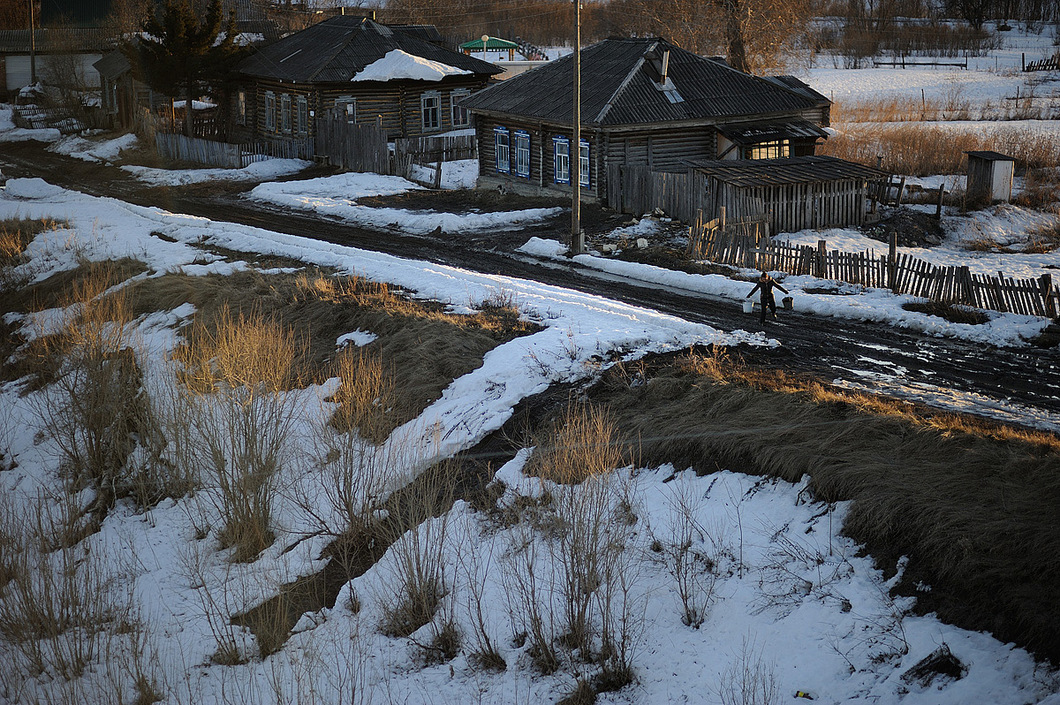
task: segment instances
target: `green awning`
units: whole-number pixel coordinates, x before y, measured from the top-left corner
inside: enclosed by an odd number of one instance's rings
[[[518,44],[514,42],[494,37],[487,37],[485,43],[482,38],[466,42],[460,45],[460,49],[474,51],[493,50],[501,50],[518,49]]]

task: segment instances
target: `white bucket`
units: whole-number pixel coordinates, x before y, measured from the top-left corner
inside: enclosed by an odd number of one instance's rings
[[[743,303],[743,309],[744,313],[752,313],[754,308],[754,302],[749,299],[745,299]]]

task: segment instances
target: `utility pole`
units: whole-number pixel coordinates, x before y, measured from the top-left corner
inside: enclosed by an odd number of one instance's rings
[[[580,8],[581,0],[574,0],[575,12],[575,33],[573,71],[573,132],[569,158],[572,189],[572,199],[571,250],[572,254],[580,254],[585,252],[584,237],[580,225],[580,120]]]
[[[36,82],[35,40],[35,23],[34,14],[36,0],[28,0],[29,5],[30,23],[30,69],[31,77],[30,84],[35,86]]]

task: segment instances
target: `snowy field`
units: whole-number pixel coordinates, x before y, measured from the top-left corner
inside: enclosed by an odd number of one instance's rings
[[[1008,644],[909,613],[910,602],[887,597],[888,584],[853,543],[837,534],[845,508],[807,502],[805,488],[743,475],[738,469],[698,478],[663,467],[619,472],[610,489],[630,498],[637,521],[616,534],[632,580],[622,602],[632,616],[629,646],[637,682],[625,690],[600,695],[600,703],[720,702],[719,689],[749,667],[770,677],[782,702],[799,702],[796,692],[810,693],[817,702],[938,703],[1059,703],[1057,674]],[[271,703],[289,702],[508,703],[552,702],[573,687],[577,663],[548,676],[537,674],[525,645],[513,640],[510,582],[525,536],[519,527],[497,529],[461,502],[432,526],[445,528],[444,557],[450,590],[446,609],[466,635],[478,624],[468,596],[484,594],[483,622],[508,668],[499,674],[481,669],[463,652],[450,662],[430,666],[414,643],[430,638],[430,624],[406,639],[382,636],[377,626],[401,556],[400,541],[374,567],[344,588],[334,607],[303,616],[283,650],[261,659],[251,634],[218,618],[254,606],[282,584],[320,569],[318,554],[326,542],[298,501],[323,492],[311,452],[296,452],[284,476],[276,520],[277,541],[253,564],[231,564],[212,533],[194,541],[197,526],[218,526],[210,488],[177,501],[167,500],[144,515],[121,503],[82,545],[114,577],[113,590],[126,591],[147,626],[138,649],[170,703]],[[422,415],[390,436],[419,449],[402,474],[409,478],[428,462],[468,447],[502,424],[518,401],[556,381],[582,380],[593,373],[593,356],[620,349],[632,356],[702,343],[774,345],[757,334],[716,330],[610,300],[511,278],[483,275],[236,225],[212,222],[65,191],[38,180],[12,180],[0,197],[0,216],[66,219],[71,229],[37,236],[24,267],[38,280],[75,266],[79,258],[139,257],[155,272],[222,273],[248,266],[205,256],[196,243],[287,256],[396,284],[464,311],[499,292],[509,293],[524,315],[539,321],[543,331],[503,344],[486,355],[482,368],[456,380]],[[6,445],[18,466],[0,474],[4,495],[29,507],[40,493],[61,493],[53,441],[36,438],[32,395],[24,398],[17,383],[0,388]],[[706,605],[699,629],[684,625],[678,590],[653,542],[672,540],[688,527],[684,507],[697,519],[689,538],[697,553],[718,566],[718,581],[698,587]],[[148,375],[164,375],[166,354],[176,342],[175,331],[194,311],[185,307],[136,321]],[[958,681],[940,678],[925,685],[902,674],[945,644],[967,671]],[[522,475],[525,452],[497,472],[507,492],[501,503],[517,503],[550,488]],[[60,680],[30,679],[8,694],[15,702],[61,699],[74,688]],[[327,411],[331,381],[301,393],[303,435]],[[93,701],[101,688],[114,689],[112,673],[98,667],[77,682],[82,703]],[[211,662],[220,640],[231,640],[244,663],[224,666]],[[46,310],[34,317],[45,327],[62,312]],[[366,341],[361,332],[350,331],[350,342]]]

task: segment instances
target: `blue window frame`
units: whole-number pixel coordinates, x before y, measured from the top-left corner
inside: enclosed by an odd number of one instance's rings
[[[530,136],[528,132],[520,130],[515,132],[516,142],[516,174],[521,177],[529,178],[530,174]]]
[[[501,173],[511,173],[510,152],[510,137],[508,129],[504,127],[499,126],[495,128],[495,152],[496,170]]]
[[[554,160],[554,179],[555,183],[566,184],[570,184],[570,143],[568,138],[560,136],[553,136]]]
[[[579,184],[586,187],[590,186],[590,149],[589,142],[581,139],[579,153]]]

